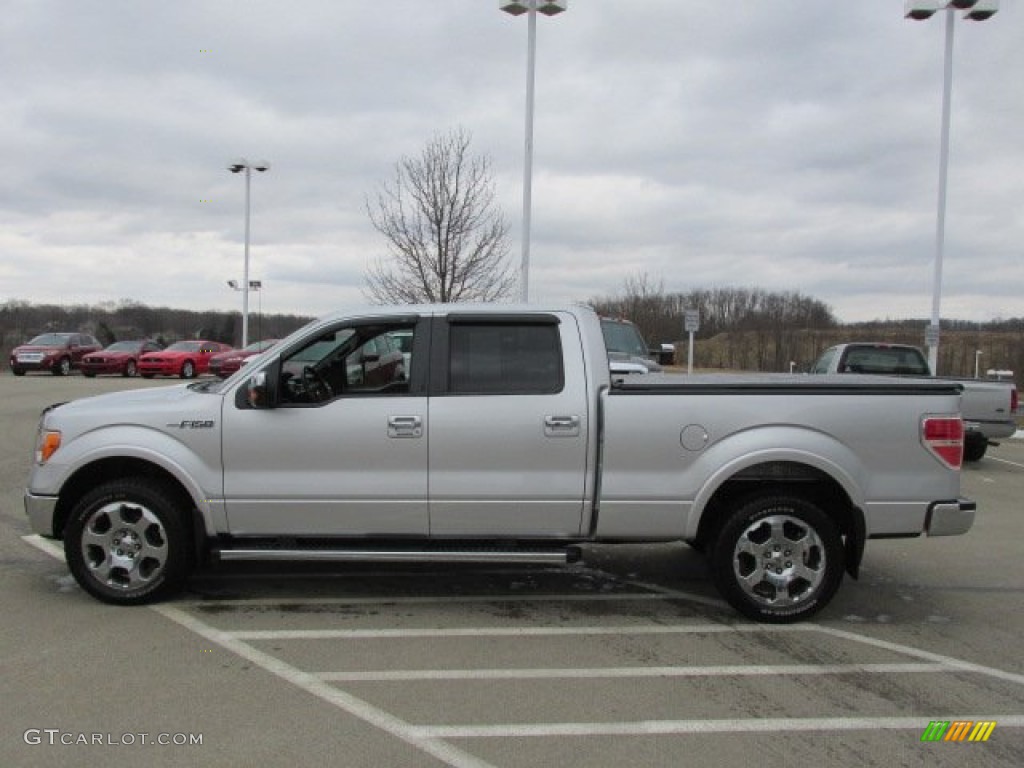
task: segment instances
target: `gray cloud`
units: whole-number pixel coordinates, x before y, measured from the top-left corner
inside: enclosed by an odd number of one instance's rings
[[[522,174],[526,25],[480,0],[358,2],[301,0],[292,3],[129,0],[23,0],[12,3],[0,35],[0,141],[5,159],[0,195],[0,299],[96,302],[126,298],[200,308],[233,306],[238,299],[223,284],[241,273],[243,185],[223,167],[234,156],[271,160],[271,172],[253,177],[252,270],[265,279],[264,308],[273,311],[318,313],[362,300],[362,272],[385,248],[365,217],[364,201],[403,155],[415,155],[432,135],[461,125],[473,134],[473,149],[492,158],[500,199],[512,226],[514,259],[518,256]],[[943,24],[905,22],[900,3],[755,2],[743,0],[688,5],[672,0],[573,0],[567,14],[539,20],[531,295],[541,301],[580,300],[617,291],[626,276],[644,271],[673,291],[730,284],[801,291],[830,303],[844,320],[929,314],[933,265]],[[1020,9],[1009,1],[990,22],[957,22],[944,314],[972,319],[1023,315],[1024,151],[1019,137],[1024,95],[1013,79],[1024,63]]]

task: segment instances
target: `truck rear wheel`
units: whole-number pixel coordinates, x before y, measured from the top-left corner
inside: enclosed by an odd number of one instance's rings
[[[190,571],[193,560],[185,523],[185,515],[173,490],[164,484],[143,478],[130,478],[103,483],[84,496],[73,509],[64,533],[65,556],[71,572],[84,590],[102,601],[114,604],[133,605],[156,601],[180,587]]]
[[[726,519],[709,550],[713,580],[725,599],[742,614],[757,621],[772,623],[788,623],[805,619],[825,607],[841,583],[844,567],[844,548],[837,524],[816,505],[798,496],[770,495],[750,498]]]

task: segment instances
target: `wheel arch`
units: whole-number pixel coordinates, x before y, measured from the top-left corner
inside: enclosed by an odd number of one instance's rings
[[[53,530],[56,537],[62,537],[69,518],[79,500],[91,489],[106,482],[131,477],[148,478],[160,483],[174,494],[176,502],[186,511],[183,522],[192,533],[197,543],[205,537],[206,531],[205,519],[195,497],[178,476],[165,467],[144,458],[128,456],[113,456],[96,459],[78,468],[62,485],[55,510]]]
[[[732,511],[757,496],[785,494],[800,497],[817,506],[838,525],[844,540],[846,569],[853,578],[857,577],[866,537],[866,525],[860,497],[853,480],[838,468],[817,458],[792,456],[784,458],[761,457],[734,467],[709,483],[698,497],[699,520],[694,540],[701,549],[709,547]]]

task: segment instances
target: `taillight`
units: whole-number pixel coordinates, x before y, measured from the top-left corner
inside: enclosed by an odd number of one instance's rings
[[[1015,388],[1011,390],[1011,414],[1016,414],[1019,408],[1019,399],[1018,390]]]
[[[958,416],[933,416],[924,418],[922,422],[922,443],[930,452],[951,468],[958,469],[962,466],[964,438],[964,428],[962,419]]]

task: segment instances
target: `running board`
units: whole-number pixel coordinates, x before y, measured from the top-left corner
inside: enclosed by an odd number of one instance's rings
[[[214,555],[222,561],[265,561],[322,562],[463,563],[567,564],[579,561],[581,556],[578,546],[557,549],[491,550],[451,550],[361,549],[227,549],[215,550]]]

